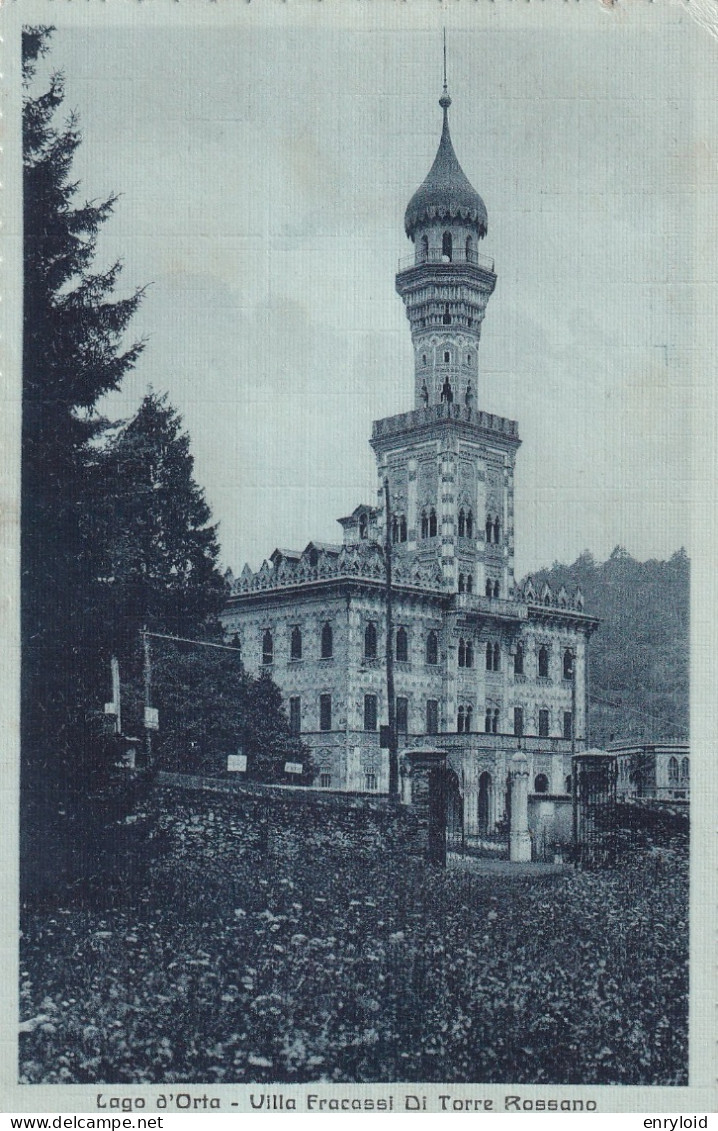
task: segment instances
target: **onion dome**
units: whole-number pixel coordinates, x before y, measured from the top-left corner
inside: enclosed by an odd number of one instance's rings
[[[456,156],[451,139],[448,122],[448,107],[452,104],[445,87],[439,103],[443,110],[443,128],[440,142],[434,162],[426,178],[411,199],[405,213],[405,232],[412,240],[418,227],[425,223],[451,221],[459,221],[477,227],[479,239],[486,235],[488,223],[487,211],[484,203],[465,175]]]

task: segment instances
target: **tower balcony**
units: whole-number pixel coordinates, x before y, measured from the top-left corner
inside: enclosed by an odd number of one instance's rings
[[[517,421],[502,417],[458,403],[440,402],[415,409],[411,411],[374,421],[372,431],[372,446],[378,442],[422,429],[437,427],[459,426],[474,434],[480,433],[485,437],[489,436],[495,440],[500,440],[512,447],[518,447],[520,443]]]
[[[432,249],[422,258],[417,259],[416,253],[402,257],[398,260],[397,271],[400,274],[412,268],[417,268],[429,265],[436,265],[449,268],[457,264],[462,265],[469,264],[494,274],[494,260],[475,251],[468,252],[458,247],[452,254],[451,258],[442,255],[440,251]]]

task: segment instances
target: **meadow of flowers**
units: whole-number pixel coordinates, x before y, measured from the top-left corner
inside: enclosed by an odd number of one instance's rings
[[[616,869],[522,879],[438,870],[401,852],[401,817],[358,812],[334,826],[327,806],[157,789],[124,823],[124,846],[113,881],[92,890],[59,892],[54,904],[27,908],[22,922],[20,1076],[28,1083],[394,1081],[679,1084],[687,1083],[687,850],[669,845],[625,853]]]

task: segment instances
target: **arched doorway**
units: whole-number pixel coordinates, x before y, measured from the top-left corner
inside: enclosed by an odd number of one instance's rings
[[[486,836],[491,830],[491,817],[493,786],[491,775],[485,771],[480,776],[479,781],[478,804],[478,828],[480,836]]]
[[[446,809],[447,831],[447,851],[457,851],[463,848],[464,840],[463,817],[463,799],[460,791],[458,778],[454,770],[448,770],[446,778]]]

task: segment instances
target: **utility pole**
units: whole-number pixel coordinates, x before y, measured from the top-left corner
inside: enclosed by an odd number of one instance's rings
[[[151,659],[149,635],[145,626],[142,631],[143,651],[144,710],[145,746],[145,760],[146,768],[151,770],[152,762],[152,729],[150,725],[151,695]]]
[[[399,802],[398,748],[396,726],[396,711],[394,681],[392,565],[391,536],[391,520],[388,476],[384,480],[385,516],[385,569],[386,591],[386,668],[389,734],[389,802]]]
[[[571,668],[572,690],[571,732],[571,752],[573,756],[576,752],[576,717],[577,695],[576,675],[577,659],[577,651],[574,647],[571,651]]]

